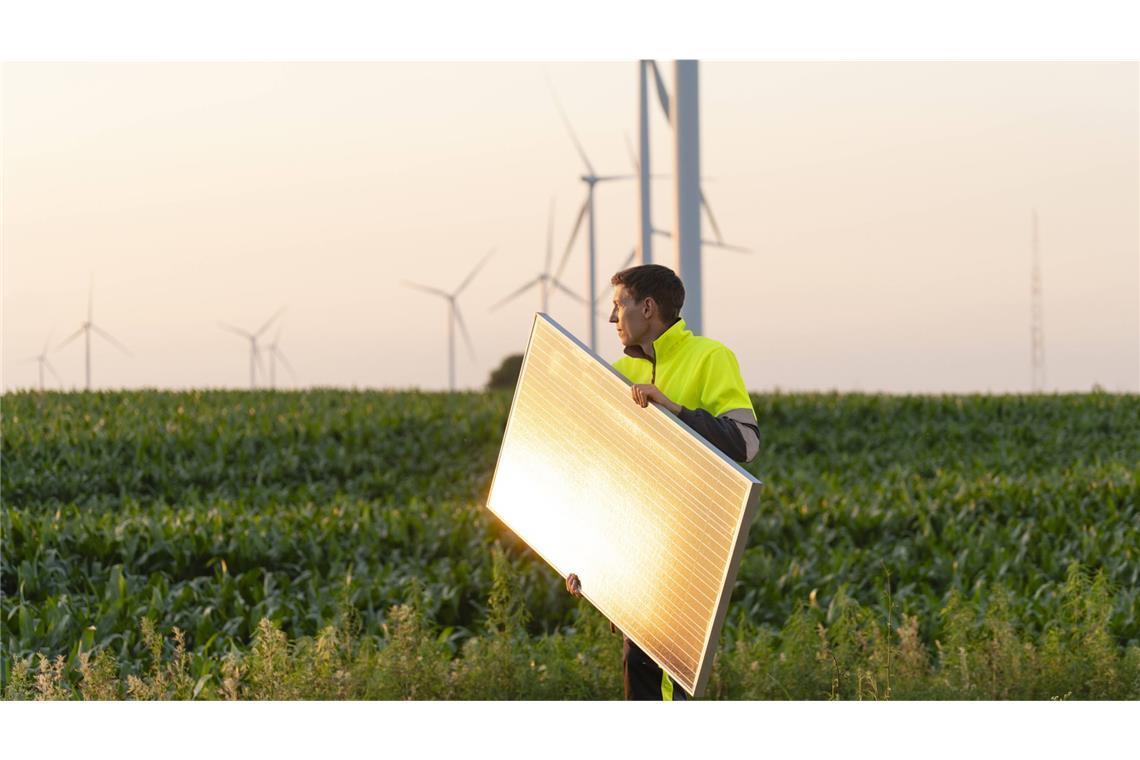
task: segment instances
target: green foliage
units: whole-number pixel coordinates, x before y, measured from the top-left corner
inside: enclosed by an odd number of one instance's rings
[[[620,639],[609,632],[607,622],[582,602],[579,628],[534,638],[511,624],[520,620],[507,562],[499,559],[501,580],[484,634],[470,637],[456,656],[418,608],[419,591],[413,588],[406,603],[393,607],[382,638],[360,637],[350,614],[341,615],[317,636],[289,640],[269,619],[261,620],[249,651],[236,650],[206,663],[206,672],[196,678],[177,628],[165,639],[145,617],[140,622],[141,634],[154,658],[145,674],[116,680],[114,659],[106,652],[83,653],[73,674],[61,655],[54,660],[41,655],[16,660],[3,696],[7,699],[611,699],[621,695]],[[1140,699],[1140,647],[1085,649],[1087,642],[1099,634],[1079,623],[1065,635],[1049,635],[1041,652],[1011,625],[1004,601],[991,605],[983,625],[975,625],[978,612],[956,597],[945,611],[950,655],[936,667],[918,637],[918,619],[907,616],[894,631],[855,601],[842,594],[827,612],[802,606],[779,632],[741,622],[721,645],[707,695],[710,699],[1020,699],[1049,698]],[[1079,615],[1104,615],[1104,602],[1086,594],[1096,580],[1085,587],[1078,581],[1066,586],[1064,603],[1085,609]],[[992,597],[999,600],[1004,592],[998,587]]]
[[[621,696],[620,639],[588,604],[570,599],[553,573],[483,508],[510,402],[509,395],[315,391],[299,392],[212,392],[21,393],[4,395],[0,435],[0,678],[6,698],[162,699],[267,698],[616,698]],[[1140,461],[1140,399],[1099,393],[1079,396],[901,397],[822,394],[756,396],[764,448],[752,468],[765,483],[759,515],[751,531],[708,693],[717,698],[1136,698],[1140,693],[1140,508],[1135,462]]]
[[[514,390],[519,378],[524,358],[522,354],[513,354],[504,358],[499,367],[493,370],[486,386],[486,390]]]

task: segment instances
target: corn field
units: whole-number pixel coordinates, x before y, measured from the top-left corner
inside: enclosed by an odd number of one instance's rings
[[[0,677],[6,698],[604,699],[621,698],[620,641],[597,612],[566,594],[561,580],[483,508],[511,398],[506,392],[451,394],[314,390],[299,392],[190,392],[16,393],[3,396],[0,471]],[[727,699],[1140,698],[1140,492],[1140,397],[1094,394],[1039,396],[755,395],[763,448],[750,468],[765,484],[733,595],[708,696]]]

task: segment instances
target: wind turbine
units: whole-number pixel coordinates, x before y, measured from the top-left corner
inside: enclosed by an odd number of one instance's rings
[[[544,269],[539,275],[492,306],[489,311],[494,311],[537,285],[540,289],[541,299],[541,312],[548,313],[548,302],[551,289],[557,289],[580,303],[586,303],[584,299],[572,291],[551,275],[553,236],[554,201],[552,198],[548,218],[547,243]]]
[[[553,84],[547,74],[547,81],[553,99],[562,120],[577,151],[585,166],[587,173],[579,177],[587,186],[586,197],[581,207],[554,279],[559,281],[584,218],[588,215],[588,263],[587,286],[588,344],[591,350],[596,350],[596,324],[594,306],[596,299],[596,246],[594,193],[596,184],[604,182],[634,179],[635,175],[597,175],[584,150],[559,100]]]
[[[717,240],[702,240],[703,245],[744,253],[752,253],[751,249],[725,243],[721,238],[720,231],[710,206],[705,199],[702,190],[701,201]],[[644,170],[634,151],[628,133],[624,133],[626,148],[634,170],[642,181],[642,198],[647,200],[648,196],[645,191],[647,179],[666,179],[670,175],[651,175]],[[648,248],[642,243],[633,247],[617,271],[622,271],[632,264],[640,250],[642,254],[642,263],[651,263],[651,259],[647,261]],[[603,285],[594,299],[594,307],[598,316],[604,319],[608,316],[603,309],[599,309],[603,300],[610,294]],[[671,237],[670,232],[652,227],[650,216],[646,211],[642,217],[645,229],[653,235]],[[667,93],[663,97],[667,99]],[[644,77],[644,66],[642,70]]]
[[[256,367],[261,364],[261,360],[257,340],[285,310],[286,307],[282,307],[256,331],[252,333],[232,325],[219,321],[219,326],[228,331],[246,338],[250,341],[250,377],[251,389],[256,388]]]
[[[89,300],[87,314],[87,320],[83,322],[79,329],[57,346],[57,351],[81,335],[85,336],[85,389],[91,391],[91,332],[94,331],[128,356],[132,356],[130,351],[120,342],[104,330],[93,323],[93,276],[89,288]]]
[[[741,246],[725,243],[711,208],[706,199],[702,188],[700,195],[700,201],[715,236],[714,240],[702,238],[701,243],[704,246],[742,253],[753,253],[752,249]],[[632,165],[639,176],[642,174],[640,162],[634,152],[627,133],[625,133],[626,146]],[[672,237],[671,232],[653,226],[647,213],[645,217],[652,235],[668,238]],[[649,179],[665,179],[670,175],[652,175]],[[642,263],[652,263],[646,260],[644,254]]]
[[[49,369],[54,377],[55,377],[62,388],[63,382],[59,375],[47,359],[47,355],[51,337],[51,332],[45,341],[42,351],[39,355],[28,357],[26,361],[38,361],[39,387],[39,391],[44,392],[44,370],[45,366]]]
[[[460,294],[470,283],[489,258],[493,255],[495,249],[491,249],[479,262],[457,288],[453,292],[449,293],[440,289],[407,281],[403,283],[406,287],[411,287],[446,299],[449,305],[448,318],[448,356],[449,390],[455,392],[455,324],[458,323],[472,360],[475,356],[473,345],[457,304],[456,299]]]
[[[295,377],[295,373],[291,365],[279,347],[279,340],[283,327],[279,326],[272,342],[265,347],[269,356],[269,362],[270,388],[275,388],[275,372],[276,362],[279,358],[290,374],[290,376]]]
[[[698,61],[694,60],[675,60],[674,65],[675,96],[672,104],[655,61],[647,61],[653,73],[659,101],[672,128],[675,172],[675,269],[686,286],[687,298],[686,321],[696,335],[703,333],[701,206],[707,207],[701,185],[700,162],[700,127]],[[647,108],[647,74],[644,61],[639,76],[639,109],[643,157],[648,161]],[[643,242],[648,236],[648,183],[643,174],[641,189],[641,215]],[[713,220],[714,229],[720,242],[719,232]]]

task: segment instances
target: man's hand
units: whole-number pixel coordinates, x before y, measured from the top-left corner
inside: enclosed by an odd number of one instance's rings
[[[576,574],[570,573],[567,577],[565,582],[567,590],[572,596],[581,597],[581,584],[580,580]],[[609,624],[611,633],[616,633],[617,629],[611,620]]]
[[[644,408],[651,401],[659,405],[676,415],[680,414],[682,407],[669,399],[654,384],[635,384],[631,386],[631,394],[634,401]]]

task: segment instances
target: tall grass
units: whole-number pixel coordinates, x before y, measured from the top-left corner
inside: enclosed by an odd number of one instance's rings
[[[258,626],[249,649],[198,661],[186,652],[183,633],[176,628],[162,635],[146,617],[138,623],[151,657],[145,672],[129,673],[108,650],[82,651],[74,658],[37,656],[17,660],[3,697],[10,700],[201,699],[295,700],[300,699],[615,699],[621,697],[620,639],[604,619],[583,601],[577,609],[577,626],[563,632],[535,637],[527,634],[526,619],[507,554],[495,547],[493,587],[483,634],[470,637],[458,648],[422,613],[422,591],[411,584],[406,602],[392,607],[381,635],[365,635],[351,606],[317,636],[290,639],[267,617]],[[803,604],[779,631],[741,621],[718,650],[706,697],[713,699],[787,699],[852,700],[911,699],[1140,699],[1140,646],[1116,647],[1106,628],[1112,604],[1102,571],[1091,577],[1074,563],[1061,593],[1068,613],[1035,642],[1022,634],[1002,588],[993,588],[984,607],[954,595],[942,612],[941,635],[932,651],[920,640],[918,618],[904,615],[896,627],[841,592],[826,609]]]

